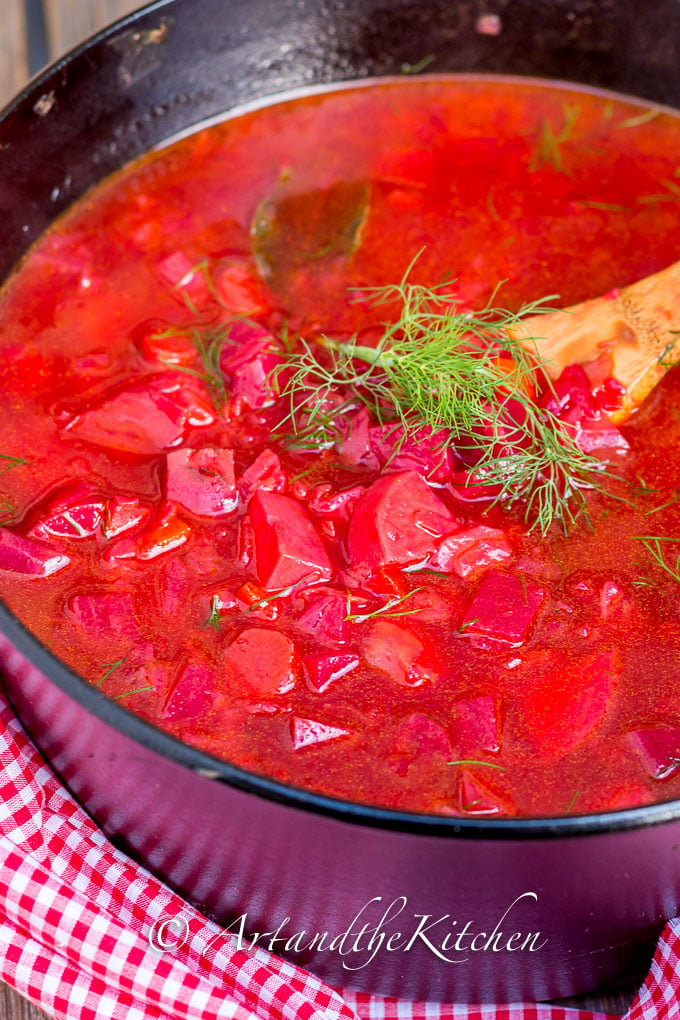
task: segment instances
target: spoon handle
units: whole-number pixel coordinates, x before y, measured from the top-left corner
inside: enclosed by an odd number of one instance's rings
[[[612,375],[625,389],[622,406],[609,416],[617,424],[626,420],[676,362],[680,360],[680,262],[624,288],[615,290],[604,296],[577,304],[563,310],[524,319],[520,336],[525,344],[547,361],[546,371],[554,379],[570,364],[592,361],[607,352],[613,361]]]

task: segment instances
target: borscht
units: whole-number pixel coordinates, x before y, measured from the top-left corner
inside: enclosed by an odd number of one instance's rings
[[[235,114],[144,156],[88,193],[35,244],[0,293],[2,419],[0,423],[0,595],[37,637],[103,694],[184,742],[279,781],[356,802],[464,818],[539,817],[615,810],[680,797],[680,372],[671,368],[641,408],[623,424],[610,420],[622,398],[607,351],[550,379],[538,336],[534,349],[515,340],[512,327],[532,315],[611,292],[676,262],[680,248],[680,120],[673,112],[583,88],[513,79],[423,76],[320,89]]]

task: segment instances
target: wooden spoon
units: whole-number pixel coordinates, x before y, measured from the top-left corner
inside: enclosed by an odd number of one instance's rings
[[[611,356],[613,364],[612,375],[625,389],[621,408],[609,415],[616,424],[626,420],[676,362],[680,360],[680,261],[629,286],[556,312],[526,318],[516,333],[525,345],[547,361],[545,368],[551,378],[556,378],[569,364],[589,362],[606,353]]]

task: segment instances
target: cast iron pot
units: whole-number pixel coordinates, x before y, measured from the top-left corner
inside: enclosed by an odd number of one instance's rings
[[[19,714],[40,748],[111,839],[220,921],[247,932],[279,930],[279,938],[317,935],[317,948],[288,951],[300,962],[333,983],[396,995],[457,1001],[536,1000],[591,991],[643,972],[664,919],[676,914],[680,897],[680,802],[593,816],[542,820],[469,821],[400,813],[338,801],[277,783],[199,753],[139,720],[80,679],[40,644],[5,607],[0,606],[7,688]],[[680,106],[680,7],[675,0],[654,0],[641,8],[632,0],[274,0],[160,0],[102,33],[60,61],[26,89],[0,118],[0,280],[61,211],[112,170],[189,125],[240,104],[293,87],[395,73],[431,54],[428,71],[473,71],[567,78]]]

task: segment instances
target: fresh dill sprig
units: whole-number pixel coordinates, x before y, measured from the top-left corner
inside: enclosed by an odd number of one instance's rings
[[[3,475],[9,471],[19,466],[27,463],[27,459],[4,454],[0,454],[0,475]]]
[[[417,614],[422,608],[417,608],[405,610],[396,608],[404,603],[411,596],[422,590],[421,586],[408,592],[402,596],[396,596],[390,599],[384,604],[371,612],[360,614],[352,613],[351,608],[351,594],[347,592],[347,601],[345,621],[351,621],[357,623],[362,623],[380,616],[394,618]]]
[[[204,628],[210,627],[216,631],[218,631],[222,624],[222,620],[220,612],[220,599],[218,595],[213,595],[211,602],[211,610],[209,615],[204,624]]]
[[[484,766],[501,771],[505,771],[505,767],[498,764],[482,760],[470,759],[463,759],[461,760],[457,760],[446,762],[446,765],[453,766],[465,765]]]
[[[98,687],[117,669],[125,662],[125,656],[115,662],[111,663],[102,664],[101,668],[105,669],[105,671],[95,686]]]
[[[174,371],[180,371],[198,378],[205,383],[217,410],[221,411],[227,396],[225,382],[220,363],[222,350],[225,344],[234,343],[230,338],[231,323],[221,327],[211,328],[202,328],[194,327],[180,332],[183,337],[188,335],[196,351],[202,370],[194,369],[159,359]],[[154,339],[165,339],[176,334],[178,331],[170,329],[155,335]]]
[[[467,451],[474,461],[475,484],[494,487],[489,499],[510,503],[522,497],[526,502],[526,516],[545,534],[554,520],[572,524],[586,509],[585,490],[604,490],[603,479],[609,476],[602,461],[579,448],[571,428],[547,410],[537,406],[533,396],[543,382],[545,361],[515,334],[525,317],[551,311],[547,298],[527,304],[516,313],[488,306],[476,314],[460,310],[448,283],[432,288],[409,283],[410,266],[400,284],[364,291],[376,305],[395,301],[402,309],[395,322],[388,324],[375,348],[359,344],[355,337],[341,344],[323,335],[313,344],[302,338],[297,351],[289,355],[279,370],[287,372],[281,395],[287,398],[287,413],[276,429],[286,426],[305,444],[313,443],[319,429],[326,445],[332,443],[327,424],[339,390],[345,394],[345,404],[363,403],[380,425],[392,425],[401,442],[437,435],[443,448],[455,444],[457,451]]]
[[[559,131],[555,130],[549,118],[544,118],[541,124],[538,142],[529,165],[529,172],[534,172],[546,165],[551,166],[560,173],[569,174],[564,165],[561,147],[571,139],[576,121],[579,114],[579,105],[566,104],[562,107],[563,117],[563,125]]]
[[[675,582],[680,584],[680,553],[678,553],[674,563],[668,562],[664,553],[662,544],[663,542],[680,544],[680,538],[661,536],[633,536],[634,541],[640,541],[652,558]]]
[[[141,687],[124,692],[113,697],[113,700],[119,701],[129,697],[135,694],[156,690],[152,685],[146,685]]]

